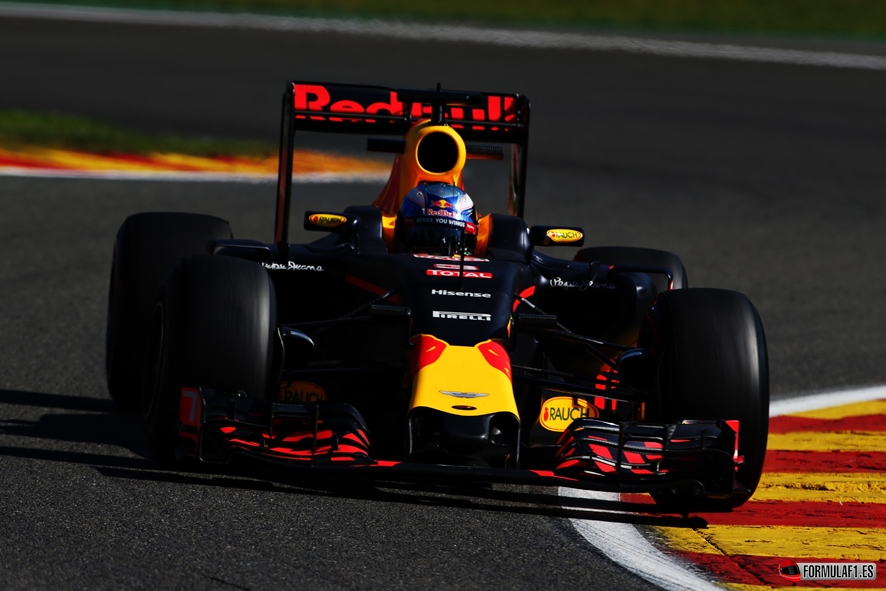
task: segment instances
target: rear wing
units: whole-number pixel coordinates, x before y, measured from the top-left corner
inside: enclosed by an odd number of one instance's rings
[[[275,229],[275,243],[287,242],[292,194],[292,165],[295,134],[297,130],[354,134],[403,136],[420,118],[450,125],[466,142],[474,141],[511,144],[511,166],[507,213],[523,218],[524,212],[530,102],[527,97],[517,94],[454,91],[432,90],[396,89],[377,86],[289,81],[286,86],[283,98]]]

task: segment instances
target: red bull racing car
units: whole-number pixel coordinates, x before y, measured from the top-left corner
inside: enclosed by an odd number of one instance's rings
[[[144,213],[128,217],[117,234],[111,278],[106,361],[109,392],[121,407],[142,412],[149,449],[160,462],[226,463],[241,457],[302,470],[345,471],[373,478],[416,478],[570,486],[608,491],[649,492],[663,505],[727,509],[747,501],[759,482],[767,440],[768,372],[765,338],[758,313],[745,295],[725,290],[689,288],[685,268],[676,254],[644,248],[584,246],[584,230],[574,226],[526,226],[524,212],[530,102],[519,94],[400,89],[356,85],[289,82],[284,95],[274,243],[233,238],[228,222],[204,214]],[[289,244],[293,147],[298,130],[364,134],[369,150],[395,153],[390,179],[373,204],[356,204],[341,211],[307,211],[300,219],[319,239],[305,244]],[[462,182],[465,161],[510,158],[511,174],[506,212],[479,215]],[[577,247],[572,261],[544,254],[551,245]]]

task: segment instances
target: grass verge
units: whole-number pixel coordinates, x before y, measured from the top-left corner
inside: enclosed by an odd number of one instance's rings
[[[321,16],[351,16],[431,20],[477,21],[490,23],[533,24],[645,29],[696,30],[747,33],[772,33],[886,36],[886,1],[882,0],[506,0],[328,0],[55,0],[61,4],[86,4],[122,7],[271,12]]]
[[[276,155],[278,148],[275,144],[252,141],[217,139],[213,138],[192,138],[163,134],[153,134],[114,126],[88,118],[60,114],[15,110],[0,110],[0,147],[10,149],[32,146],[73,150],[102,154],[117,153],[134,154],[173,153],[197,156],[238,156],[267,157]]]

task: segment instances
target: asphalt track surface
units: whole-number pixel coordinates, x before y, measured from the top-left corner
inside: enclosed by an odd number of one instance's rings
[[[293,78],[428,87],[440,80],[445,87],[523,92],[533,100],[527,219],[530,223],[582,223],[594,244],[653,246],[681,254],[693,284],[746,292],[759,309],[769,338],[773,396],[886,382],[886,244],[884,198],[886,183],[886,77],[882,72],[558,50],[520,50],[475,45],[392,41],[367,37],[0,19],[0,108],[54,109],[156,130],[262,138],[276,138],[283,80]],[[552,490],[518,487],[463,489],[306,480],[269,483],[246,475],[163,471],[149,459],[136,418],[117,413],[104,391],[103,356],[107,287],[114,232],[127,214],[148,209],[208,212],[230,219],[237,237],[271,238],[273,188],[266,184],[170,183],[1,178],[0,183],[0,294],[0,587],[11,589],[185,588],[190,589],[493,589],[644,589],[652,586],[606,560],[583,542],[564,517],[630,519],[607,514],[579,513]],[[370,201],[377,187],[359,184],[299,186],[298,208]],[[479,163],[467,175],[468,189],[481,205],[502,204],[504,189],[495,164]],[[348,149],[335,138],[322,144]]]

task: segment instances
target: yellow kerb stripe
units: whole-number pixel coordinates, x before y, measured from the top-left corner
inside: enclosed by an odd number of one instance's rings
[[[876,473],[774,473],[764,472],[760,483],[754,495],[753,500],[804,502],[835,502],[886,503],[886,474]]]
[[[241,158],[219,159],[171,153],[154,153],[149,156],[152,164],[158,168],[191,168],[197,170],[211,172],[250,173],[259,174],[276,173],[278,166],[277,158],[260,159],[256,158]]]
[[[35,149],[21,152],[18,156],[32,159],[37,164],[42,164],[61,167],[74,170],[108,170],[131,171],[148,171],[160,168],[150,163],[128,161],[110,156],[54,149]]]
[[[886,400],[876,400],[874,401],[862,402],[807,412],[792,414],[798,417],[835,420],[853,416],[862,416],[882,414],[886,415]]]
[[[716,525],[701,529],[661,527],[657,528],[672,549],[688,552],[700,552],[709,554],[771,556],[775,557],[794,556],[839,560],[877,561],[886,556],[886,529],[865,528],[809,527],[779,526],[737,526]]]
[[[886,431],[840,431],[838,432],[798,432],[782,434],[770,434],[767,448],[771,450],[817,451],[858,451],[881,452],[886,451]]]
[[[106,155],[47,148],[24,148],[15,150],[0,150],[0,157],[29,161],[32,165],[85,171],[99,171],[160,172],[185,170],[189,171],[243,174],[270,175],[276,174],[278,166],[277,156],[266,158],[240,157],[213,158],[170,153],[154,153],[134,159],[125,155]],[[305,150],[296,150],[294,154],[293,173],[325,173],[334,172],[363,174],[387,172],[391,165],[381,161]]]

